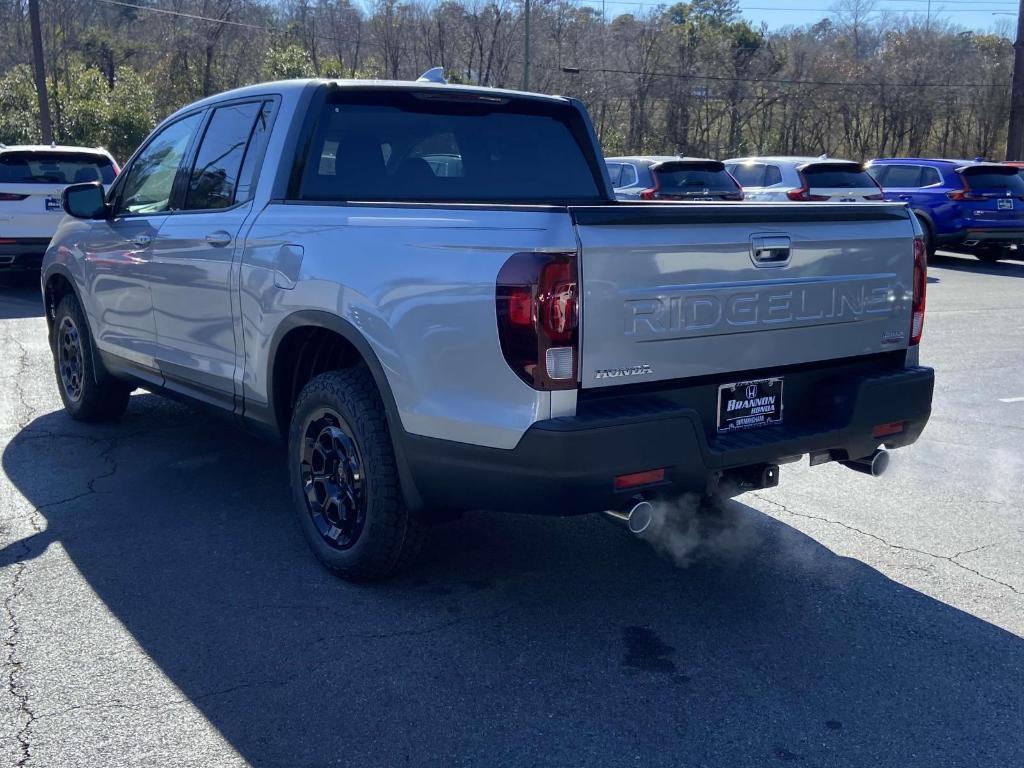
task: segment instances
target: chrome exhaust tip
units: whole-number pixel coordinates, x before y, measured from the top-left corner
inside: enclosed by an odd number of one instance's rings
[[[856,471],[876,477],[882,476],[888,468],[890,459],[888,452],[883,449],[876,449],[871,455],[863,458],[852,460],[845,460],[840,462],[845,466]]]
[[[627,523],[628,530],[635,535],[640,535],[649,528],[653,520],[654,508],[652,504],[645,500],[641,500],[627,511],[619,510],[607,510],[605,514]]]
[[[627,524],[630,532],[636,535],[641,534],[649,528],[653,519],[654,509],[653,505],[647,501],[641,501],[634,506],[629,512],[627,518]]]

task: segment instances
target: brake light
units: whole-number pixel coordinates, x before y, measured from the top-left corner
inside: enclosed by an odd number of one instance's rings
[[[872,435],[875,439],[894,435],[903,432],[905,428],[905,421],[899,421],[877,425],[872,429]]]
[[[884,200],[884,193],[882,188],[878,182],[872,178],[872,180],[878,191],[876,194],[866,195],[864,197],[865,200],[875,200],[879,201]]]
[[[801,172],[800,176],[802,183],[802,187],[795,189],[791,189],[786,192],[788,199],[795,201],[824,201],[829,199],[829,196],[821,195],[811,194],[809,184]]]
[[[656,188],[649,188],[642,190],[639,194],[639,198],[643,200],[653,200],[657,190]]]
[[[923,238],[914,238],[914,255],[912,300],[911,304],[912,314],[910,334],[910,345],[918,345],[922,336],[926,304],[927,268],[927,257],[925,243]]]
[[[20,201],[24,200],[30,196],[28,194],[0,193],[0,201]]]
[[[973,194],[966,175],[960,175],[964,188],[961,190],[956,190],[947,193],[947,197],[951,200],[958,201],[979,201],[985,199],[983,195]]]
[[[578,360],[578,289],[576,253],[545,254],[528,252],[513,254],[499,270],[496,287],[496,312],[499,338],[503,354],[508,364],[525,383],[538,390],[575,389]]]

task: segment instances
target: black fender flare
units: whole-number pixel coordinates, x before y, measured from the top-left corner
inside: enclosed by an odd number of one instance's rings
[[[71,291],[79,305],[88,326],[89,316],[77,282],[67,267],[59,263],[53,263],[40,278],[42,298],[44,305],[44,316],[46,320],[48,329],[48,341],[52,353],[54,349],[54,330],[49,299],[47,292],[47,285],[53,277],[58,275],[65,279],[71,287]],[[87,327],[91,342],[89,343],[94,382],[99,385],[113,377],[108,371],[97,348],[92,328]],[[55,305],[52,309],[57,310]]]
[[[404,443],[404,430],[394,395],[379,358],[365,337],[353,324],[336,314],[319,310],[299,310],[286,316],[276,328],[268,350],[266,373],[268,418],[259,420],[268,421],[277,428],[278,435],[286,438],[288,425],[281,423],[281,416],[276,412],[274,370],[279,346],[288,333],[296,329],[314,327],[332,331],[351,343],[371,372],[383,403],[403,493],[408,507],[415,510],[422,508],[422,500],[409,469]],[[251,413],[252,404],[247,402],[244,407],[247,416]]]

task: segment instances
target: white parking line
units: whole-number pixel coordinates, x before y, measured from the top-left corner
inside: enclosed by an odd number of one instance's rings
[[[999,398],[999,401],[1005,403],[1009,403],[1024,402],[1024,396],[1019,396],[1021,397]]]

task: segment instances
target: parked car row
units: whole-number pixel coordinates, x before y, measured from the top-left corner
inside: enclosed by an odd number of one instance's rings
[[[743,200],[755,202],[842,202],[883,201],[907,203],[921,223],[929,257],[941,246],[966,251],[985,261],[994,261],[1007,256],[1024,242],[1024,163],[1003,163],[969,160],[906,158],[882,158],[865,163],[821,157],[754,156],[717,161],[712,159],[664,156],[607,157],[606,162],[617,197],[623,200],[676,200],[699,201]]]
[[[38,269],[51,238],[64,215],[61,203],[62,190],[70,184],[96,181],[108,188],[118,173],[117,163],[106,149],[71,146],[41,145],[9,146],[0,145],[0,270]]]

